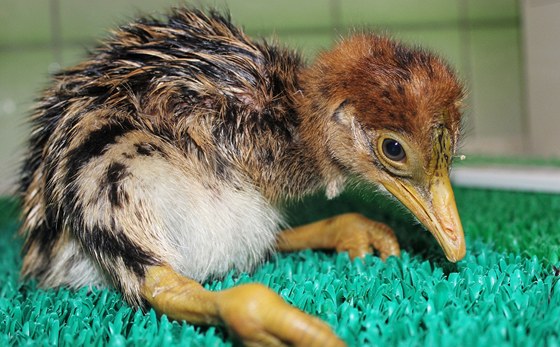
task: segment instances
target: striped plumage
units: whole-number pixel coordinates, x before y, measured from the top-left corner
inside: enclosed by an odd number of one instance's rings
[[[292,139],[299,120],[294,109],[296,70],[301,67],[300,58],[279,48],[252,42],[224,18],[216,14],[209,16],[197,11],[177,11],[166,22],[143,20],[123,27],[93,53],[89,60],[54,76],[53,84],[42,96],[32,120],[33,128],[30,150],[23,169],[21,191],[24,195],[24,229],[27,233],[24,273],[44,279],[46,285],[73,284],[73,278],[62,278],[59,267],[53,267],[53,254],[68,240],[61,235],[80,239],[75,256],[94,257],[117,286],[135,303],[139,303],[138,292],[127,290],[128,282],[140,281],[145,266],[162,260],[141,239],[134,242],[125,231],[117,232],[119,221],[109,220],[94,227],[87,225],[87,213],[96,214],[100,210],[86,211],[100,204],[110,209],[130,209],[130,193],[118,186],[128,173],[127,163],[137,157],[149,157],[155,152],[165,158],[167,146],[176,155],[183,155],[199,165],[192,179],[205,180],[209,176],[243,186],[249,182],[271,201],[277,201],[280,194],[295,195],[303,187],[308,190],[320,184],[316,178],[313,182],[312,166],[308,171],[293,170],[303,158],[291,152],[305,152]],[[129,134],[132,147],[121,153],[107,154],[108,148]],[[105,174],[81,178],[80,173],[88,171],[92,161],[100,157]],[[81,179],[95,187],[98,203],[85,202]],[[114,271],[113,266],[122,257],[122,270]],[[110,211],[104,211],[104,218],[111,219]],[[75,263],[76,258],[64,261]],[[96,272],[93,265],[89,272]]]

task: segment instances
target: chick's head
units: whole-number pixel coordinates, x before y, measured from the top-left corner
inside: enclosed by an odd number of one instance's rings
[[[461,118],[461,102],[463,98],[463,88],[452,70],[439,58],[421,49],[410,48],[385,37],[363,34],[344,40],[331,51],[323,53],[305,73],[305,91],[310,97],[310,108],[325,115],[324,126],[326,147],[331,159],[350,174],[358,176],[387,190],[405,205],[436,238],[450,261],[460,260],[465,255],[465,244],[463,231],[449,179],[449,169],[459,141]]]

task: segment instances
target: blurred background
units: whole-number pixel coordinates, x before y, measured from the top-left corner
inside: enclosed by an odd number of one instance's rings
[[[448,59],[465,82],[468,90],[466,113],[466,135],[461,152],[475,158],[489,158],[485,162],[503,163],[505,157],[532,163],[558,165],[560,154],[560,119],[555,104],[560,97],[560,0],[292,0],[230,0],[186,2],[198,6],[229,9],[235,23],[243,27],[248,34],[254,37],[274,38],[287,45],[301,50],[309,62],[321,49],[327,49],[339,38],[354,28],[364,28],[387,33],[399,39],[431,49]],[[167,8],[185,2],[158,0],[0,0],[0,194],[8,194],[12,189],[28,130],[25,120],[34,99],[46,84],[49,74],[76,63],[112,28],[140,14],[163,14]],[[545,174],[560,179],[556,170]]]

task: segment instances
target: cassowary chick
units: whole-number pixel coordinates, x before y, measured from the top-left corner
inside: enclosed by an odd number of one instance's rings
[[[115,286],[131,305],[149,304],[161,313],[196,324],[223,324],[246,345],[338,346],[343,344],[325,324],[291,307],[262,285],[249,284],[218,292],[208,292],[198,283],[223,275],[231,269],[249,270],[274,249],[289,251],[307,248],[332,248],[358,258],[376,248],[383,258],[400,253],[394,233],[386,226],[351,213],[279,233],[282,218],[277,208],[283,201],[323,190],[330,199],[340,193],[349,179],[360,178],[390,192],[414,213],[436,238],[450,261],[461,260],[465,252],[463,233],[448,176],[450,164],[458,143],[462,89],[451,69],[438,58],[422,50],[409,48],[389,39],[372,34],[358,34],[343,40],[332,50],[319,55],[315,63],[306,68],[297,53],[272,45],[253,41],[221,15],[177,8],[163,21],[145,18],[117,30],[82,63],[56,74],[49,88],[42,94],[31,120],[32,132],[19,186],[23,201],[23,232],[25,236],[23,275],[37,278],[43,287]]]

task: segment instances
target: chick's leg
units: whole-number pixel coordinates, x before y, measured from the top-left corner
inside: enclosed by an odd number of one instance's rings
[[[333,346],[345,346],[343,342],[335,336],[329,327],[318,319],[310,316],[287,304],[276,294],[266,287],[259,284],[247,284],[221,291],[212,292],[205,289],[197,282],[179,275],[168,266],[153,266],[148,268],[142,290],[143,297],[161,314],[165,314],[171,318],[201,325],[223,325],[240,340],[246,346],[307,346],[312,347]]]
[[[317,249],[335,249],[339,252],[347,251],[351,258],[362,257],[376,249],[383,260],[392,255],[396,256],[400,256],[400,248],[396,237],[392,230],[387,225],[377,222],[372,221],[359,214],[353,213],[341,215],[284,231],[279,236],[277,242],[277,248],[281,251],[294,251],[308,248]]]

